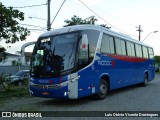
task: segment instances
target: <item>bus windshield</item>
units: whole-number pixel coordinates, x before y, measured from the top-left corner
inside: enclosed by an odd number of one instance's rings
[[[35,46],[32,57],[31,68],[31,75],[35,77],[54,77],[58,76],[62,73],[67,72],[65,71],[71,70],[75,67],[76,59],[77,45],[78,37],[78,33],[69,33],[71,34],[66,34],[50,37],[46,38],[42,38],[38,40],[37,44]]]

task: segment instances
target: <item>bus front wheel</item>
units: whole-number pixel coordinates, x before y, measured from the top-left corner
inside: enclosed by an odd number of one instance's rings
[[[148,75],[146,74],[145,73],[143,85],[144,87],[147,86],[148,80]]]
[[[108,84],[103,78],[100,83],[99,90],[99,91],[97,95],[97,97],[99,100],[103,99],[107,96],[109,88],[108,90]]]

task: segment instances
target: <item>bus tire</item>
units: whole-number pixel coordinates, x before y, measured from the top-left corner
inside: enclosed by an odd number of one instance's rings
[[[99,87],[99,91],[96,97],[97,97],[97,99],[101,100],[106,98],[107,95],[109,90],[108,87],[108,82],[107,84],[106,80],[102,79],[101,80]]]
[[[147,87],[148,81],[148,76],[149,75],[145,74],[144,79],[144,81],[142,85],[145,87],[146,85]]]

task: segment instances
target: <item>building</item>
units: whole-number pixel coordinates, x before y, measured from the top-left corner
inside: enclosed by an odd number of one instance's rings
[[[15,65],[18,64],[16,63],[21,64],[21,59],[23,58],[19,55],[14,54],[5,52],[7,57],[6,59],[1,62],[0,61],[0,66],[8,66]]]
[[[25,60],[26,65],[30,65],[31,55],[32,57],[32,52],[24,52]],[[21,56],[21,52],[19,51],[17,51],[16,54]],[[24,59],[23,56],[22,59]],[[22,61],[22,63],[23,63],[23,62]]]

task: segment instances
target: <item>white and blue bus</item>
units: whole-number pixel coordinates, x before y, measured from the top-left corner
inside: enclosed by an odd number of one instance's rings
[[[109,91],[119,88],[141,83],[141,84],[146,85],[149,81],[153,80],[155,76],[154,59],[153,60],[154,55],[153,48],[129,37],[110,30],[106,28],[100,26],[90,25],[76,25],[50,31],[43,34],[39,37],[36,43],[32,54],[31,67],[30,76],[31,74],[30,84],[29,86],[31,95],[36,97],[57,98],[71,99],[75,99],[91,95],[95,95],[99,99],[104,99]]]

